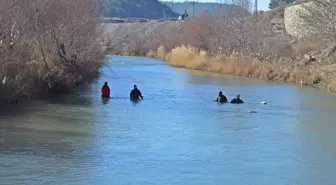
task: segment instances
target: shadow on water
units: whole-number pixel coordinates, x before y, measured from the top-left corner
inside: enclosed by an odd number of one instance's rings
[[[9,105],[7,109],[1,111],[0,116],[0,154],[17,154],[31,155],[45,157],[58,157],[67,156],[67,158],[83,155],[78,149],[79,144],[84,148],[88,143],[91,133],[91,124],[88,120],[92,120],[92,112],[91,108],[92,102],[90,95],[87,91],[87,87],[84,87],[71,94],[61,94],[46,98],[40,98],[34,101],[22,101],[16,106]]]
[[[79,106],[91,105],[92,103],[90,91],[89,93],[88,90],[89,85],[87,84],[81,86],[73,92],[71,93],[58,94],[54,94],[49,96],[39,97],[34,98],[36,99],[28,100],[22,100],[18,101],[18,104],[4,104],[1,106],[6,106],[6,109],[0,109],[0,119],[3,118],[1,119],[12,117],[19,116],[22,114],[29,114],[36,111],[36,108],[40,107],[46,104],[52,104],[61,106],[64,105],[72,106],[70,105]]]
[[[142,100],[138,99],[140,100],[130,100],[133,106],[133,107],[137,106],[137,104],[141,103]]]
[[[107,102],[109,102],[111,98],[102,98],[102,104],[105,105],[109,103]]]

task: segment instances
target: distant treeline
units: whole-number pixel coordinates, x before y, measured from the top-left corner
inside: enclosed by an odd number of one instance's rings
[[[100,0],[100,10],[102,14],[106,17],[110,17],[131,18],[137,18],[158,19],[167,17],[178,17],[178,14],[176,12],[172,11],[170,7],[165,4],[160,2],[157,0],[136,0],[138,1],[130,0]]]

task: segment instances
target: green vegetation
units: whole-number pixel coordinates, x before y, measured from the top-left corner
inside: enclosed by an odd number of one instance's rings
[[[174,12],[166,5],[162,3],[161,3],[157,0],[136,0],[138,1],[130,0],[100,0],[100,4],[102,14],[106,17],[110,17],[131,18],[139,18],[158,19],[168,17],[176,17],[179,15]]]
[[[289,4],[294,2],[297,0],[271,0],[269,6],[270,9],[273,9],[280,6],[285,4]]]

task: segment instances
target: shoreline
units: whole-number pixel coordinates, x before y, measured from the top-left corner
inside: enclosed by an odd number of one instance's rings
[[[186,66],[181,66],[173,65],[168,61],[164,59],[161,58],[163,57],[151,56],[130,55],[132,56],[124,55],[122,55],[106,54],[106,56],[117,56],[132,57],[147,58],[161,60],[171,67],[185,69],[192,70],[209,73],[223,75],[235,77],[242,77],[252,79],[256,79],[265,80],[271,82],[277,82],[287,84],[291,84],[296,86],[309,87],[328,93],[332,93],[332,94],[336,93],[336,89],[329,87],[330,84],[325,81],[329,79],[321,79],[318,83],[314,84],[305,84],[298,82],[300,81],[294,82],[293,82],[286,80],[281,80],[273,79],[262,77],[258,77],[251,75],[250,76],[246,75],[238,75],[227,73],[225,73],[218,71],[212,69],[207,66],[202,66],[199,68],[193,68]],[[211,60],[206,62],[208,65],[212,63],[211,59],[207,58],[205,59],[207,60]],[[308,68],[314,69],[317,67],[315,66],[311,66]],[[278,66],[283,67],[287,67],[289,66],[283,65],[279,65]],[[304,68],[303,71],[305,70]]]

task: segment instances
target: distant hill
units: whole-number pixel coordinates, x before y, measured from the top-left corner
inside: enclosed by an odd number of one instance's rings
[[[162,3],[157,0],[100,0],[100,5],[103,16],[108,17],[132,18],[137,18],[158,19],[168,17],[178,17],[178,14],[173,11],[172,11],[170,7],[164,3]]]
[[[217,10],[222,4],[218,3],[198,3],[198,1],[195,5],[195,16],[199,16],[205,13],[207,14],[211,13],[211,15],[215,15],[215,14]],[[186,9],[190,17],[193,15],[193,5],[189,2],[174,2],[173,5],[173,11],[179,14],[183,14]],[[161,2],[164,3],[171,8],[172,8],[172,2]]]

